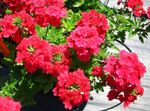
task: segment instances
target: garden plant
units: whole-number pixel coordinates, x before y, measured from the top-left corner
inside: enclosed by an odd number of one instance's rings
[[[150,8],[144,9],[144,0],[116,0],[119,8],[110,7],[108,6],[109,0],[33,0],[0,0],[0,53],[1,51],[0,60],[0,111],[21,111],[25,107],[34,105],[38,102],[34,98],[37,93],[40,92],[47,94],[51,92],[55,96],[63,103],[65,109],[70,111],[75,107],[77,107],[86,102],[90,99],[90,91],[105,92],[104,87],[110,87],[107,96],[109,101],[116,99],[122,103],[125,109],[139,97],[143,95],[144,89],[141,84],[141,79],[146,71],[146,68],[143,63],[139,59],[137,54],[133,52],[124,44],[125,40],[131,37],[138,37],[143,44],[145,39],[146,41],[150,30]],[[128,50],[122,50],[117,47],[116,42],[118,42],[128,48]]]

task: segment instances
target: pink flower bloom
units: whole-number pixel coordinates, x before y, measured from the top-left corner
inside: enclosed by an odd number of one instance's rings
[[[58,77],[58,82],[53,90],[55,96],[57,96],[63,101],[63,105],[64,104],[66,109],[70,109],[71,111],[72,107],[77,106],[83,103],[83,102],[87,102],[89,98],[90,84],[89,79],[84,76],[84,72],[82,70],[78,69],[78,70],[71,73],[68,73],[66,72],[62,74]]]
[[[19,102],[15,102],[12,98],[8,97],[4,97],[0,96],[0,111],[20,111],[21,109],[21,104]]]
[[[118,58],[114,56],[110,56],[107,60],[107,64],[104,67],[104,71],[108,73],[106,80],[108,85],[111,87],[111,91],[108,94],[108,96],[109,100],[118,99],[123,102],[124,102],[124,106],[127,107],[130,103],[134,101],[138,95],[142,95],[143,93],[143,89],[140,85],[140,80],[142,76],[143,76],[146,71],[145,67],[138,59],[137,55],[134,53],[129,53],[123,50],[121,52],[120,50],[119,56]]]
[[[78,26],[80,27],[78,27],[71,33],[70,37],[67,38],[68,42],[68,46],[71,48],[74,48],[76,52],[78,57],[80,60],[85,62],[90,60],[90,56],[94,54],[97,54],[99,50],[100,45],[103,43],[104,39],[104,37],[103,36],[99,36],[99,35],[95,27],[84,26],[82,27]]]
[[[148,7],[147,10],[147,15],[150,20],[150,7]]]
[[[83,12],[82,14],[82,18],[77,24],[77,26],[92,26],[96,27],[100,35],[106,36],[105,35],[108,30],[108,28],[109,28],[107,19],[105,15],[97,12],[96,10],[92,10],[89,12]]]

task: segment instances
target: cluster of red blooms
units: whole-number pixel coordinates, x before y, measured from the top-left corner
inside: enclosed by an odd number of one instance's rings
[[[62,73],[69,70],[69,66],[71,61],[70,58],[70,52],[68,50],[68,46],[66,45],[55,45],[51,46],[51,53],[49,53],[49,56],[51,56],[49,60],[42,63],[42,69],[43,69],[45,73],[51,74],[51,75],[56,77],[60,75]]]
[[[89,98],[90,84],[89,80],[88,79],[84,74],[83,70],[79,69],[78,70],[71,73],[65,72],[58,77],[58,82],[53,90],[55,96],[59,96],[65,106],[66,109],[72,109],[72,107],[77,106],[84,102],[87,102]]]
[[[16,43],[20,43],[22,39],[24,36],[28,36],[31,34],[35,33],[35,24],[38,24],[42,26],[46,26],[50,24],[54,26],[59,26],[61,22],[61,18],[65,16],[66,16],[66,10],[64,7],[64,1],[62,0],[16,0],[4,0],[3,2],[7,4],[10,9],[9,12],[13,14],[7,14],[3,17],[5,18],[0,19],[0,37],[2,37],[6,38],[11,37]]]
[[[16,47],[17,53],[16,62],[20,63],[24,63],[26,70],[31,73],[34,73],[36,70],[41,68],[41,64],[42,62],[47,60],[47,61],[51,58],[48,55],[48,53],[51,53],[50,48],[48,41],[44,40],[42,40],[38,37],[34,35],[28,38],[24,38],[21,42],[17,47],[17,49]]]
[[[19,102],[15,102],[12,98],[8,97],[1,97],[0,95],[0,111],[20,111],[21,107],[20,103]]]
[[[20,63],[24,63],[25,67],[28,72],[33,73],[38,69],[41,69],[46,73],[58,78],[58,82],[55,88],[54,89],[54,94],[55,96],[59,96],[65,105],[66,108],[68,109],[72,109],[73,106],[75,106],[79,105],[84,102],[88,101],[90,88],[90,83],[88,79],[84,76],[84,72],[82,70],[78,70],[72,73],[68,73],[70,61],[70,54],[66,45],[52,45],[45,40],[40,39],[40,38],[35,35],[33,35],[28,38],[24,38],[21,42],[17,47],[17,55],[16,62]]]
[[[132,9],[134,15],[139,16],[143,15],[141,14],[146,14],[145,10],[143,8],[143,4],[144,6],[143,0],[127,0],[127,5],[126,3],[127,7],[128,7]]]
[[[29,34],[27,33],[32,34],[33,34],[35,29],[35,23],[34,18],[29,15],[29,14],[24,11],[20,11],[22,12],[18,12],[14,14],[8,15],[4,15],[6,16],[2,19],[0,19],[0,26],[1,28],[0,37],[2,37],[6,38],[11,37],[16,43],[20,43],[22,39],[23,36],[27,36]]]
[[[145,11],[143,7],[144,5],[144,4],[143,0],[127,0],[125,4],[127,5],[125,6],[132,9],[132,12],[135,16],[140,17],[141,15],[145,15],[145,13],[148,17],[149,19],[150,17],[150,13],[149,15],[150,11],[149,12],[150,8],[149,6],[147,9],[147,11]],[[118,0],[117,4],[120,5],[123,1],[124,0]]]
[[[42,39],[36,35],[35,25],[38,24],[43,27],[48,25],[59,26],[61,18],[66,15],[66,10],[64,7],[64,0],[3,0],[3,2],[7,4],[10,9],[11,14],[5,14],[4,18],[0,19],[0,38],[6,38],[11,37],[12,40],[19,44],[16,49],[17,51],[16,62],[24,65],[26,70],[31,74],[35,72],[40,69],[45,73],[55,77],[57,77],[58,81],[54,89],[53,88],[54,95],[60,97],[64,104],[66,109],[72,109],[72,107],[77,106],[84,102],[87,102],[89,98],[90,82],[88,78],[84,74],[84,70],[79,69],[71,73],[69,68],[71,61],[71,55],[68,49],[73,48],[76,52],[77,57],[82,61],[85,62],[89,61],[91,56],[98,54],[101,45],[105,40],[105,36],[107,31],[109,27],[107,19],[105,15],[99,13],[95,10],[91,10],[90,12],[83,12],[81,20],[78,21],[75,30],[71,32],[70,36],[67,38],[68,44],[62,45],[52,45],[47,41]],[[118,99],[126,104],[127,107],[129,103],[134,101],[138,95],[143,95],[143,89],[140,85],[140,80],[143,75],[145,68],[143,64],[138,60],[137,56],[133,53],[128,53],[124,51],[121,51],[119,57],[119,58],[112,56],[107,60],[107,64],[104,66],[105,70],[108,74],[107,79],[107,84],[112,88],[108,95],[109,100]],[[6,98],[0,97],[0,111],[19,111],[21,107],[20,104],[7,97]],[[133,9],[135,15],[140,16],[143,12],[140,11],[143,10],[143,2],[138,2],[141,0],[135,0],[134,2],[130,2],[134,0],[128,0],[127,6]],[[94,67],[92,72],[93,76],[101,77],[105,76],[101,65]],[[149,7],[148,15],[150,18],[150,9]]]
[[[137,99],[137,96],[143,94],[143,89],[141,86],[140,80],[143,75],[146,71],[145,67],[138,59],[137,55],[134,53],[129,53],[123,50],[121,52],[120,50],[119,56],[118,58],[114,56],[110,56],[107,60],[107,64],[104,67],[105,72],[107,72],[108,73],[107,78],[107,83],[111,88],[110,93],[109,91],[108,96],[109,100],[117,99],[124,103],[124,107],[126,107],[132,102]]]
[[[28,72],[33,73],[38,69],[42,69],[45,73],[50,74],[54,76],[58,76],[60,73],[61,72],[69,69],[70,60],[69,57],[70,55],[68,49],[66,45],[52,45],[45,40],[40,39],[38,36],[34,35],[28,38],[24,38],[21,42],[17,47],[17,53],[16,62],[20,63],[24,63],[25,67]]]
[[[70,48],[74,48],[77,54],[78,58],[82,61],[86,62],[90,60],[90,56],[98,53],[99,49],[100,49],[100,45],[104,42],[105,38],[105,35],[108,29],[109,28],[108,23],[106,16],[94,10],[89,11],[91,12],[83,12],[82,15],[82,19],[79,21],[78,21],[76,29],[75,29],[67,39],[68,40],[68,44]]]
[[[33,15],[36,22],[38,24],[42,26],[46,26],[50,24],[55,26],[59,26],[60,24],[60,18],[65,16],[66,14],[66,9],[64,7],[64,0],[16,0],[18,1],[14,0],[4,0],[5,3],[9,5],[10,9],[14,12],[19,12],[23,10],[24,10],[31,15]]]

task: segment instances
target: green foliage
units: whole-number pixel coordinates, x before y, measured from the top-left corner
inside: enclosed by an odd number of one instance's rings
[[[79,11],[78,13],[74,13],[72,10],[68,10],[68,14],[67,17],[62,20],[62,25],[65,31],[65,33],[67,33],[71,31],[75,28],[76,23],[81,17],[81,12]]]

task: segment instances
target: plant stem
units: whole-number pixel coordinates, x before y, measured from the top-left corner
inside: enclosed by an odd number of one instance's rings
[[[107,111],[112,109],[120,105],[121,104],[123,103],[121,102],[109,108],[102,110],[99,111]]]
[[[48,36],[49,24],[46,28],[45,38],[46,37]]]
[[[126,45],[120,41],[119,40],[115,40],[122,45],[130,52],[132,52],[132,50]]]
[[[109,0],[107,0],[105,3],[106,6],[108,6]]]

